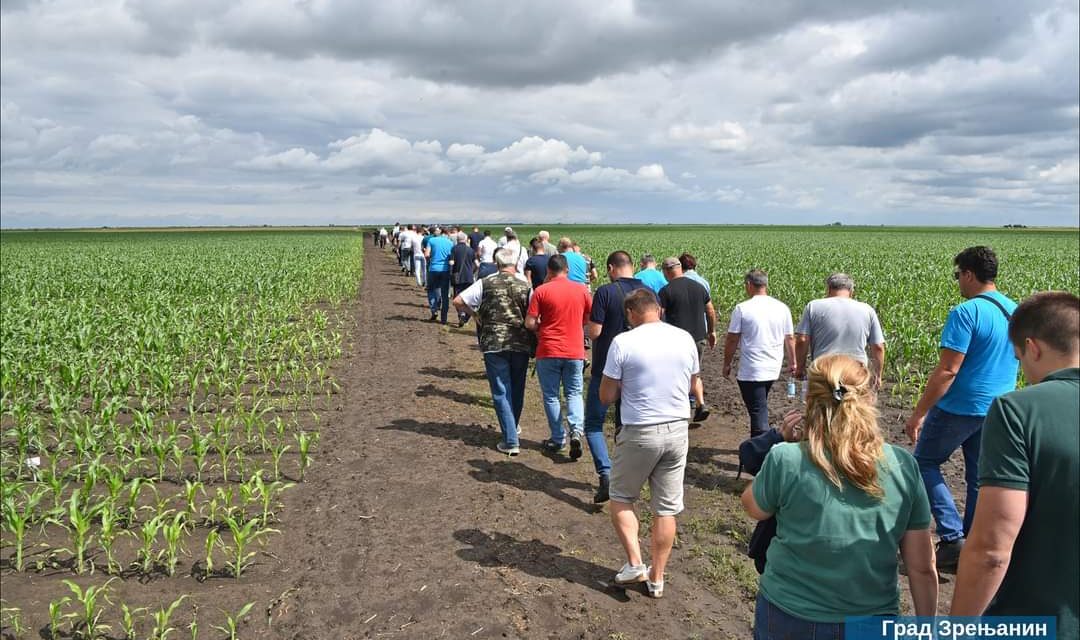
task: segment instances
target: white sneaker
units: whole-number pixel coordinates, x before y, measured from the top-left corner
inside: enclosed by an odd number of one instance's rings
[[[664,584],[663,580],[656,582],[646,579],[646,583],[648,594],[650,597],[658,599],[663,597]]]
[[[644,563],[636,566],[626,563],[616,575],[615,580],[615,584],[630,584],[644,582],[648,580],[648,567]]]
[[[507,454],[511,456],[517,456],[520,452],[519,446],[510,446],[505,443],[501,441],[496,444],[496,449],[501,452]]]

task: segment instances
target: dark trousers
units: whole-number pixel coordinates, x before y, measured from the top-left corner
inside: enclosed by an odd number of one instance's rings
[[[449,271],[437,271],[429,270],[427,280],[427,294],[430,310],[433,315],[440,312],[440,320],[444,325],[447,321],[447,317],[449,308],[449,295],[450,275]]]
[[[453,295],[455,298],[473,283],[452,283]],[[459,323],[465,323],[468,318],[468,314],[460,312],[458,312]]]
[[[401,249],[399,250],[402,266],[402,270],[407,274],[411,276],[412,274],[412,255],[413,253],[411,249]]]
[[[768,395],[775,381],[745,381],[739,380],[738,384],[743,401],[747,409],[750,419],[750,436],[754,437],[769,430]]]

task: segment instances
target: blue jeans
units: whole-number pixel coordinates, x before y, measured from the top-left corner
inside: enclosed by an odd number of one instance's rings
[[[524,352],[502,351],[484,354],[485,368],[491,391],[494,408],[501,427],[504,443],[509,446],[518,446],[517,430],[523,406],[529,358],[529,354]]]
[[[545,412],[548,422],[552,440],[559,443],[565,442],[566,436],[562,423],[562,415],[559,391],[561,385],[566,398],[567,409],[566,417],[571,433],[581,434],[583,430],[583,404],[582,395],[583,373],[583,360],[562,358],[537,358],[536,369],[542,393]]]
[[[844,623],[827,623],[807,621],[788,614],[774,605],[759,591],[756,602],[753,640],[844,640]]]
[[[430,309],[432,314],[440,313],[440,319],[442,323],[446,323],[448,314],[450,298],[449,294],[450,286],[450,271],[440,271],[430,270],[427,276],[427,296]]]
[[[413,261],[412,265],[417,284],[420,286],[426,286],[427,278],[427,258],[422,254],[414,254],[412,259]]]
[[[602,377],[599,371],[594,366],[585,398],[585,407],[584,430],[597,474],[602,476],[610,475],[611,464],[603,431],[603,427],[609,405],[602,404],[599,398],[599,389]]]
[[[769,430],[768,395],[775,381],[749,381],[737,380],[741,395],[750,417],[750,438],[754,437]]]
[[[914,452],[926,489],[940,539],[947,542],[963,538],[970,529],[975,510],[978,491],[978,465],[981,446],[981,429],[985,416],[962,416],[949,413],[934,407],[927,413]],[[962,447],[965,470],[966,496],[965,514],[962,520],[956,507],[952,494],[941,473],[940,467],[958,447]]]

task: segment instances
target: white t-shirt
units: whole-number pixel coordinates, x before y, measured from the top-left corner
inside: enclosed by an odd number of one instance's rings
[[[482,301],[483,295],[483,281],[497,274],[492,274],[492,276],[486,276],[485,278],[479,279],[459,294],[463,302],[474,311],[477,310]],[[530,282],[522,273],[515,273],[514,276],[518,279],[526,283]],[[531,290],[529,295],[531,296]]]
[[[380,236],[384,238],[388,236],[388,232],[386,228],[380,228],[379,233]]]
[[[411,251],[412,249],[412,237],[415,233],[410,230],[406,229],[401,231],[398,237],[399,248],[404,250]]]
[[[789,306],[768,295],[756,295],[737,305],[732,313],[728,333],[740,334],[740,360],[737,375],[739,381],[771,381],[779,379],[783,361],[785,338],[793,334],[793,322]]]
[[[641,325],[614,338],[609,349],[603,375],[621,382],[621,416],[625,425],[646,425],[690,419],[689,397],[691,377],[701,371],[696,344],[689,333],[666,322],[654,322]]]
[[[494,261],[494,252],[498,247],[495,241],[489,236],[485,236],[478,244],[478,258],[480,263],[489,263]]]
[[[414,233],[411,238],[412,242],[412,248],[414,259],[423,256],[423,240],[425,236],[419,233]]]

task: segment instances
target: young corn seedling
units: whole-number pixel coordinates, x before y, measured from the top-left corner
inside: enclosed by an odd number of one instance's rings
[[[27,528],[33,521],[35,508],[42,499],[48,490],[43,488],[29,494],[23,493],[23,500],[17,500],[14,495],[8,495],[3,497],[3,518],[4,528],[11,532],[14,537],[15,556],[14,561],[14,567],[17,572],[23,571],[25,538]]]
[[[254,519],[242,525],[236,518],[228,517],[225,522],[231,533],[233,545],[229,549],[232,558],[226,563],[235,578],[239,579],[244,571],[250,566],[250,561],[257,553],[248,550],[251,545],[260,538],[270,533],[278,533],[277,530],[267,528],[257,529],[258,521]]]
[[[142,524],[136,535],[141,543],[137,553],[138,570],[144,575],[149,575],[152,571],[159,556],[154,554],[154,547],[159,533],[164,525],[164,515],[157,515]]]
[[[177,630],[169,625],[172,616],[183,600],[187,598],[186,593],[167,606],[160,608],[152,614],[154,625],[151,635],[152,640],[167,640],[169,636]]]
[[[190,448],[190,452],[195,466],[195,476],[197,481],[201,481],[207,458],[211,448],[212,436],[208,434],[202,434],[197,432],[192,434],[192,440]]]
[[[71,545],[71,549],[59,549],[61,551],[73,554],[76,574],[83,574],[86,569],[86,552],[94,536],[92,530],[93,520],[96,515],[96,507],[80,501],[80,492],[75,492],[70,497],[67,510],[67,523],[53,518],[54,523],[67,529],[69,533]]]
[[[197,498],[198,494],[206,495],[203,483],[199,481],[184,480],[184,498],[186,511],[192,519],[199,513]]]
[[[209,577],[214,573],[213,552],[214,548],[220,543],[220,533],[215,529],[210,529],[205,542],[205,556],[204,577]]]
[[[185,519],[183,513],[176,513],[171,522],[162,525],[162,532],[166,543],[166,547],[164,551],[164,562],[167,575],[172,576],[175,574],[176,567],[179,561],[180,544],[185,530]]]
[[[49,616],[49,638],[52,640],[58,640],[61,636],[61,628],[66,620],[76,617],[77,614],[71,613],[63,614],[63,608],[72,600],[67,595],[57,600],[50,601],[48,608]]]
[[[302,430],[294,435],[298,445],[300,459],[299,460],[300,469],[299,472],[299,478],[302,482],[305,475],[305,471],[312,461],[310,453],[311,448],[318,440],[320,434],[316,433],[310,434]]]
[[[21,610],[17,607],[0,606],[0,626],[10,626],[13,636],[17,638],[24,637],[28,629],[24,624]]]
[[[109,500],[102,504],[99,511],[100,519],[100,526],[98,534],[98,539],[106,556],[106,572],[113,574],[120,573],[121,567],[114,556],[114,543],[120,533],[119,522],[119,515],[114,501]]]
[[[131,608],[125,603],[121,603],[121,618],[120,625],[124,640],[137,640],[137,627],[148,611],[145,607]]]
[[[256,602],[249,602],[239,610],[233,614],[223,610],[221,611],[225,616],[225,625],[214,625],[213,628],[225,634],[228,640],[237,640],[238,625],[248,614]]]
[[[277,441],[270,449],[272,460],[273,473],[275,481],[280,480],[281,476],[280,465],[282,457],[291,447],[290,445],[286,445],[281,441]]]
[[[69,580],[62,580],[72,594],[72,600],[77,606],[73,618],[78,621],[77,627],[82,638],[93,640],[112,628],[108,625],[100,623],[100,619],[105,610],[100,601],[109,602],[108,593],[109,585],[118,578],[113,577],[100,586],[87,586],[85,590],[81,589],[77,584]]]
[[[138,504],[143,488],[148,485],[152,486],[148,481],[137,476],[127,483],[127,496],[125,508],[125,527],[129,529],[134,526],[137,514],[139,509]]]

